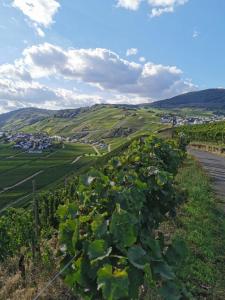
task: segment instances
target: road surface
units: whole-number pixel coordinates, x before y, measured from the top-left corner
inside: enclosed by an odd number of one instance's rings
[[[197,159],[206,171],[211,179],[213,184],[213,188],[218,196],[223,201],[224,205],[224,210],[225,208],[225,157],[212,153],[200,150],[190,148],[189,147],[188,152]]]

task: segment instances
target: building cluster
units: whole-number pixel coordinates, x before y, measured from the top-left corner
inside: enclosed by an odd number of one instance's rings
[[[161,118],[161,123],[166,124],[172,124],[176,126],[189,125],[195,125],[202,124],[213,123],[225,120],[225,116],[224,115],[220,115],[202,116],[185,116],[185,117],[173,115],[163,115]]]
[[[43,150],[48,149],[52,147],[52,138],[51,138],[45,134],[38,133],[38,134],[19,133],[11,134],[7,133],[3,133],[2,137],[3,136],[4,136],[6,141],[15,144],[13,145],[14,149],[19,149],[30,152],[31,153],[41,153]]]
[[[79,138],[76,134],[76,137],[70,137],[65,139],[66,142],[76,143],[77,142],[90,145],[95,146],[98,148],[103,150],[108,148],[108,145],[102,141],[90,140],[86,137],[88,136],[82,137]]]
[[[104,141],[98,141],[100,142],[96,141],[91,141],[93,140],[89,141],[88,140],[88,144],[90,144],[97,147],[98,148],[103,150],[108,149],[108,145],[103,142]]]
[[[107,143],[106,145],[102,139],[101,141],[89,140],[86,135],[84,138],[83,136],[79,137],[76,134],[76,137],[65,137],[57,135],[51,136],[46,135],[48,134],[38,133],[34,134],[22,133],[14,133],[14,134],[7,132],[0,132],[0,138],[4,138],[5,141],[9,143],[13,143],[14,150],[15,149],[20,149],[24,151],[26,151],[30,153],[40,153],[47,149],[51,149],[54,144],[64,143],[81,143],[95,146],[98,148],[103,150],[108,148],[108,147]]]

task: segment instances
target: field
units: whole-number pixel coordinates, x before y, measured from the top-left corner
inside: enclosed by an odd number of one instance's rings
[[[41,154],[30,154],[14,150],[10,144],[0,144],[0,211],[9,205],[20,206],[24,204],[29,199],[32,192],[32,180],[35,179],[37,191],[51,188],[53,184],[63,179],[67,175],[73,172],[77,172],[81,168],[89,164],[95,157],[95,151],[91,146],[82,144],[65,144],[63,149],[56,149],[52,152],[45,152]]]

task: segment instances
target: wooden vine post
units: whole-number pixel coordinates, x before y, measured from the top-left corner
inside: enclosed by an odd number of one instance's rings
[[[32,181],[33,195],[33,203],[34,221],[34,244],[32,248],[33,256],[34,257],[35,257],[37,253],[37,256],[40,256],[40,248],[39,244],[40,236],[40,227],[39,210],[39,203],[38,198],[36,194],[36,181],[34,180]]]

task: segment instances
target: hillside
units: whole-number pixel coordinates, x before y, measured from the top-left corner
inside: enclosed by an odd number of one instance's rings
[[[1,130],[11,131],[37,132],[41,131],[49,134],[78,137],[83,136],[94,139],[97,137],[104,138],[114,135],[114,131],[118,132],[118,129],[123,128],[131,134],[139,130],[144,131],[149,128],[149,123],[159,122],[158,109],[170,110],[171,109],[195,109],[217,111],[225,110],[225,89],[208,89],[184,94],[168,99],[154,102],[149,104],[131,105],[110,105],[105,104],[82,108],[74,109],[69,109],[54,111],[35,108],[27,108],[21,109],[0,115],[0,126]]]
[[[54,111],[42,109],[34,108],[23,108],[25,109],[21,109],[2,114],[0,116],[0,126],[1,130],[19,130],[24,126],[32,125],[33,124],[44,119],[53,115]]]
[[[211,110],[225,110],[225,89],[208,89],[206,90],[192,92],[184,94],[174,97],[173,98],[155,102],[150,105],[152,107],[157,108],[170,109],[187,108],[185,107],[193,108],[197,108]]]
[[[8,113],[9,114],[0,115],[1,130],[17,131],[21,131],[29,133],[41,132],[45,132],[51,135],[58,135],[84,141],[84,140],[93,141],[99,141],[102,139],[111,143],[111,139],[115,138],[120,139],[128,136],[132,137],[138,134],[143,134],[147,132],[152,132],[162,127],[159,121],[158,111],[156,110],[118,105],[96,105],[88,108],[82,108],[70,110],[48,111],[36,109],[26,109]]]

